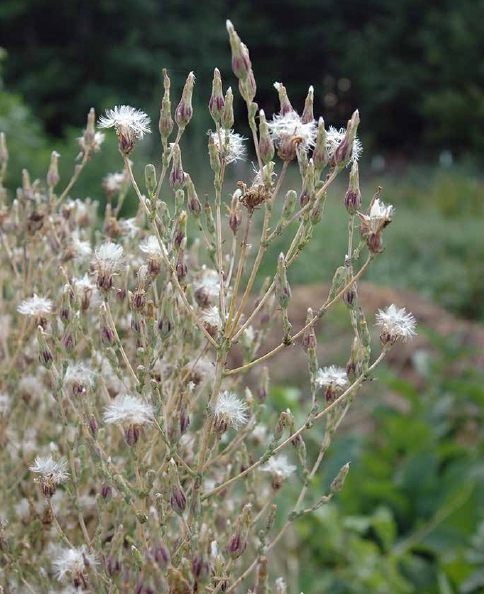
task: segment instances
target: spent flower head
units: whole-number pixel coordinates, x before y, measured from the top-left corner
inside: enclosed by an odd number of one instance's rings
[[[133,150],[136,140],[143,138],[144,134],[150,133],[150,119],[148,115],[140,110],[126,105],[121,105],[107,110],[104,116],[100,118],[98,124],[100,128],[114,128],[118,137],[118,144],[120,151],[123,155],[127,155]]]
[[[106,407],[103,416],[104,421],[108,424],[115,424],[130,423],[140,425],[152,422],[153,408],[138,397],[125,394],[123,395],[118,395],[110,405]]]
[[[33,297],[29,298],[25,300],[18,306],[17,310],[20,314],[33,316],[37,318],[42,318],[51,313],[52,313],[53,304],[51,300],[34,294]]]
[[[227,131],[223,128],[220,129],[220,135],[216,132],[211,132],[211,137],[220,154],[225,157],[225,163],[229,164],[246,158],[246,148],[244,143],[247,139],[232,130]],[[220,148],[220,140],[222,145]]]
[[[217,432],[221,433],[225,432],[228,428],[232,428],[236,430],[247,423],[248,417],[248,408],[247,404],[237,397],[237,395],[228,391],[219,393],[216,404],[212,408],[212,413],[214,424],[214,428]]]
[[[406,341],[416,335],[415,326],[416,328],[416,318],[411,314],[406,312],[406,308],[397,308],[393,303],[385,310],[380,309],[376,316],[376,324],[382,328],[380,338],[383,344],[392,344],[398,340]]]
[[[346,137],[346,129],[342,128],[338,129],[332,126],[331,125],[326,133],[326,145],[328,160],[330,163],[334,162],[337,149],[341,146]],[[361,155],[363,148],[361,142],[358,137],[355,137],[353,143],[351,155],[348,162],[351,163],[358,161]]]
[[[84,574],[89,567],[96,564],[96,560],[95,555],[88,553],[86,546],[84,545],[78,548],[63,549],[53,560],[53,564],[58,580],[62,580],[67,576],[72,577],[75,587],[81,586],[87,586]]]

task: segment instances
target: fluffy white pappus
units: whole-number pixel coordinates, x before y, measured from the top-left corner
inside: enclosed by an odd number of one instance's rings
[[[220,284],[218,274],[216,270],[203,266],[202,275],[200,279],[194,280],[193,286],[195,292],[203,291],[203,293],[211,303],[219,299]]]
[[[151,120],[148,115],[142,111],[127,105],[120,106],[116,106],[112,109],[107,109],[105,115],[100,118],[98,124],[100,128],[114,128],[117,133],[127,137],[130,141],[143,138],[144,134],[151,132],[149,125]]]
[[[275,475],[279,479],[285,479],[291,476],[296,470],[296,466],[289,463],[287,456],[282,454],[280,454],[269,459],[268,462],[261,466],[259,470]]]
[[[67,384],[75,385],[80,385],[86,388],[92,388],[95,383],[96,373],[91,369],[89,365],[81,361],[82,362],[70,363],[68,365],[64,379]]]
[[[106,424],[130,423],[140,425],[152,422],[153,414],[153,408],[138,397],[125,394],[117,396],[111,404],[104,409],[103,418]]]
[[[29,467],[31,471],[42,476],[44,478],[49,478],[56,484],[64,483],[69,478],[69,473],[67,472],[68,462],[63,459],[56,461],[50,455],[45,457],[36,457],[33,465]]]
[[[82,263],[90,257],[92,253],[92,249],[89,241],[81,240],[78,232],[73,232],[71,239],[71,246],[75,253],[74,258],[78,263]]]
[[[211,138],[219,151],[220,152],[225,155],[225,159],[226,165],[246,158],[246,148],[244,143],[247,139],[234,131],[229,129],[228,134],[223,127],[220,131],[220,138],[222,145],[220,148],[219,135],[216,131],[211,133]]]
[[[0,393],[0,416],[5,416],[8,412],[10,408],[10,397],[6,394]]]
[[[105,176],[101,185],[108,193],[114,193],[120,190],[122,186],[125,181],[125,177],[124,173],[118,173],[111,173]]]
[[[336,150],[345,137],[346,136],[346,132],[345,128],[338,129],[330,125],[326,135],[326,146],[328,157],[331,162],[333,158]],[[352,163],[358,161],[363,150],[362,144],[358,137],[355,137],[353,145],[351,157],[348,163]]]
[[[139,247],[142,252],[147,254],[150,257],[161,257],[162,253],[160,245],[156,237],[154,236],[149,236],[146,241],[140,243]]]
[[[79,292],[89,291],[89,290],[93,291],[97,288],[95,283],[92,280],[87,273],[82,277],[74,280],[73,282],[76,289]]]
[[[277,147],[292,138],[300,138],[300,144],[306,150],[313,147],[315,144],[317,133],[317,122],[313,120],[307,123],[303,123],[300,116],[294,111],[290,111],[284,115],[275,114],[272,121],[268,122],[268,127],[272,138]]]
[[[387,333],[394,339],[400,339],[405,341],[416,335],[415,326],[416,328],[416,318],[411,314],[406,312],[406,308],[397,308],[393,303],[385,310],[380,310],[376,315],[376,324],[381,327],[383,331]]]
[[[99,270],[111,273],[113,273],[119,270],[123,267],[125,258],[122,246],[111,242],[105,242],[96,248],[92,262]]]
[[[57,578],[60,580],[67,576],[73,576],[84,573],[89,567],[97,563],[95,556],[87,552],[87,546],[83,545],[78,548],[63,549],[53,561],[53,567],[55,570]]]
[[[331,388],[334,390],[343,390],[349,383],[346,370],[340,367],[332,365],[330,366],[318,369],[316,376],[316,382],[319,387]]]
[[[134,238],[139,231],[139,227],[138,227],[136,218],[134,216],[133,218],[125,219],[118,221],[120,229],[122,234],[130,238]]]
[[[214,328],[219,328],[221,324],[221,321],[219,313],[219,308],[216,306],[211,306],[204,310],[201,316],[201,321]]]
[[[373,220],[374,219],[378,220],[378,221],[382,219],[391,220],[394,212],[394,208],[393,205],[386,205],[381,201],[377,197],[374,201],[371,207],[369,215],[369,219]]]
[[[51,300],[43,297],[38,296],[35,294],[30,298],[25,300],[18,306],[17,311],[21,314],[25,315],[29,315],[39,317],[52,313],[53,304]]]
[[[230,427],[236,430],[247,423],[248,419],[248,407],[246,403],[239,398],[238,398],[236,394],[228,391],[219,393],[216,404],[212,407],[212,415],[216,425],[225,425],[226,427]]]

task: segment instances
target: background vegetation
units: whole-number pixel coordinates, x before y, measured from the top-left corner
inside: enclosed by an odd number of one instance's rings
[[[362,114],[363,196],[366,203],[378,184],[383,186],[383,199],[396,205],[396,216],[387,235],[386,253],[378,260],[367,278],[373,282],[413,290],[457,315],[478,323],[484,321],[484,185],[481,169],[484,158],[484,1],[370,0],[366,1],[282,0],[277,3],[210,1],[195,4],[175,0],[87,1],[3,0],[0,6],[0,130],[7,132],[11,160],[9,186],[14,192],[23,166],[35,177],[45,176],[52,147],[61,152],[61,176],[67,180],[76,154],[75,140],[91,105],[98,111],[119,103],[132,104],[148,112],[156,123],[162,91],[161,68],[168,67],[176,97],[190,69],[198,75],[194,102],[199,116],[192,121],[183,142],[191,143],[193,162],[183,163],[208,193],[211,187],[203,175],[204,135],[211,123],[206,109],[214,64],[221,69],[225,85],[233,84],[224,24],[229,16],[250,48],[259,88],[257,100],[269,116],[277,109],[277,95],[271,87],[275,79],[284,81],[294,105],[302,107],[308,84],[315,85],[315,113],[323,114],[328,124],[341,126],[356,106]],[[300,581],[291,585],[291,592],[346,594],[380,593],[475,594],[484,592],[483,374],[469,349],[451,335],[440,336],[423,327],[431,346],[412,355],[410,376],[390,366],[362,404],[371,424],[349,426],[332,448],[323,482],[349,458],[352,469],[339,501],[297,524],[301,540],[281,563],[299,571]],[[320,224],[317,238],[291,270],[293,284],[328,281],[344,250],[343,187],[327,201],[333,225]],[[75,190],[75,196],[104,200],[100,184],[103,172],[119,170],[120,160],[113,138],[109,138]],[[297,376],[271,395],[276,407],[292,406],[305,395]],[[147,160],[159,161],[156,134],[136,150],[135,167]],[[325,487],[317,484],[314,497]]]

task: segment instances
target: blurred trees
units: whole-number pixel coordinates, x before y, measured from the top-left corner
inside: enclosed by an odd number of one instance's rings
[[[351,110],[358,106],[362,113],[363,133],[382,149],[411,157],[436,149],[472,152],[484,149],[484,73],[482,23],[484,19],[484,0],[439,0],[430,4],[415,0],[349,0],[337,3],[329,0],[280,0],[276,3],[211,0],[196,3],[177,0],[97,1],[66,0],[55,3],[44,0],[3,0],[0,6],[0,41],[8,52],[5,76],[7,87],[21,94],[34,111],[46,121],[48,132],[61,135],[69,125],[80,126],[91,104],[98,109],[120,102],[134,104],[155,115],[161,92],[161,67],[168,67],[176,90],[180,89],[188,71],[194,70],[198,78],[196,101],[204,104],[209,96],[213,65],[221,68],[225,85],[233,84],[224,23],[228,16],[250,48],[259,85],[258,101],[270,112],[278,106],[271,84],[279,79],[285,82],[295,105],[302,106],[309,82],[316,88],[316,109],[331,125],[344,125]]]

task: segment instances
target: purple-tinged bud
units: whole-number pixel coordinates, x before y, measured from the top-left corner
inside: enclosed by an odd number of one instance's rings
[[[230,557],[234,560],[240,557],[244,552],[246,548],[248,540],[249,530],[251,525],[252,515],[251,504],[247,504],[243,509],[242,514],[237,519],[235,530],[228,542],[226,550]]]
[[[354,161],[351,170],[349,178],[349,186],[344,198],[344,204],[347,210],[350,215],[355,215],[358,210],[361,206],[362,201],[360,188],[359,185],[359,176],[358,165],[356,161]]]
[[[95,417],[92,415],[91,414],[89,421],[89,428],[92,435],[95,436],[97,433],[98,429]]]
[[[144,290],[140,289],[135,291],[132,295],[132,306],[134,310],[139,311],[143,310],[146,302],[146,294]]]
[[[58,167],[58,159],[60,156],[59,152],[53,151],[51,154],[51,158],[46,180],[48,185],[49,189],[53,190],[60,180],[59,172]]]
[[[118,301],[124,301],[124,300],[126,297],[126,289],[122,288],[116,290],[115,295]]]
[[[220,72],[216,67],[214,71],[214,76],[212,84],[212,93],[209,102],[209,110],[212,117],[215,123],[219,122],[222,116],[224,109],[224,99],[222,91],[222,82]]]
[[[160,135],[165,142],[173,130],[174,124],[171,114],[170,87],[170,81],[166,69],[163,69],[162,74],[163,72],[164,95],[162,100],[162,104],[160,112],[159,127]]]
[[[138,425],[133,423],[126,427],[125,432],[125,438],[127,445],[131,447],[135,445],[138,441],[140,436],[140,429]]]
[[[171,186],[175,191],[183,187],[185,183],[185,175],[183,169],[181,157],[181,153],[180,148],[178,144],[171,145],[172,149],[172,168],[169,177],[169,182]]]
[[[233,193],[232,199],[231,206],[229,214],[229,225],[235,237],[237,233],[242,221],[242,215],[241,210],[240,199],[242,195],[242,191],[239,189]]]
[[[241,95],[245,100],[248,103],[252,102],[256,94],[257,88],[255,78],[251,67],[248,74],[248,76],[244,79],[239,79],[239,91]]]
[[[168,470],[170,494],[170,503],[172,508],[178,515],[182,515],[186,507],[186,497],[181,486],[179,479],[177,466],[175,462],[172,458],[168,465]]]
[[[201,203],[199,199],[194,185],[189,174],[185,174],[185,185],[187,193],[187,203],[188,209],[190,213],[194,218],[198,219],[202,209]]]
[[[116,558],[109,556],[105,562],[106,570],[108,574],[111,578],[114,578],[120,574],[122,569],[121,562]]]
[[[309,86],[308,93],[305,102],[303,113],[301,117],[302,124],[307,124],[314,121],[314,114],[313,110],[314,100],[314,90],[313,86]]]
[[[312,325],[304,332],[302,342],[303,349],[307,352],[311,349],[315,349],[317,345],[317,341],[315,331],[314,325]],[[306,326],[315,317],[312,309],[308,307],[306,321]]]
[[[193,576],[197,584],[203,584],[207,583],[210,578],[210,566],[205,557],[196,555],[198,556],[193,557],[191,567]]]
[[[192,101],[193,90],[195,79],[193,72],[190,72],[185,83],[181,99],[175,111],[175,120],[181,130],[183,130],[190,121],[193,114]]]
[[[158,325],[158,329],[160,330],[162,338],[167,338],[170,334],[172,331],[174,326],[172,321],[169,317],[165,316],[160,319]]]
[[[348,122],[344,139],[339,144],[334,153],[334,162],[336,166],[341,167],[346,166],[352,157],[353,147],[360,119],[358,109],[353,114],[351,119]]]
[[[259,152],[262,160],[266,165],[273,159],[274,155],[274,147],[273,142],[270,135],[264,111],[260,109],[259,116],[260,121],[259,128]]]
[[[178,218],[175,233],[175,243],[179,248],[185,238],[186,240],[187,232],[187,215],[185,211],[181,211],[181,212]]]
[[[222,114],[222,124],[225,130],[229,130],[233,127],[234,123],[233,99],[233,95],[231,87],[229,87],[226,92],[225,96],[223,113]]]
[[[290,112],[294,111],[288,97],[287,92],[283,84],[279,82],[274,82],[274,86],[277,91],[279,96],[280,106],[280,113],[282,116],[286,115]]]
[[[110,485],[106,483],[102,483],[100,491],[100,494],[103,500],[107,501],[111,499],[112,495],[112,489]]]
[[[226,24],[229,35],[229,39],[232,52],[232,69],[237,78],[242,79],[246,79],[249,73],[251,66],[250,59],[247,47],[242,43],[231,22],[227,20]]]
[[[168,550],[162,545],[158,545],[151,550],[150,555],[151,559],[162,569],[166,569],[170,561]]]

